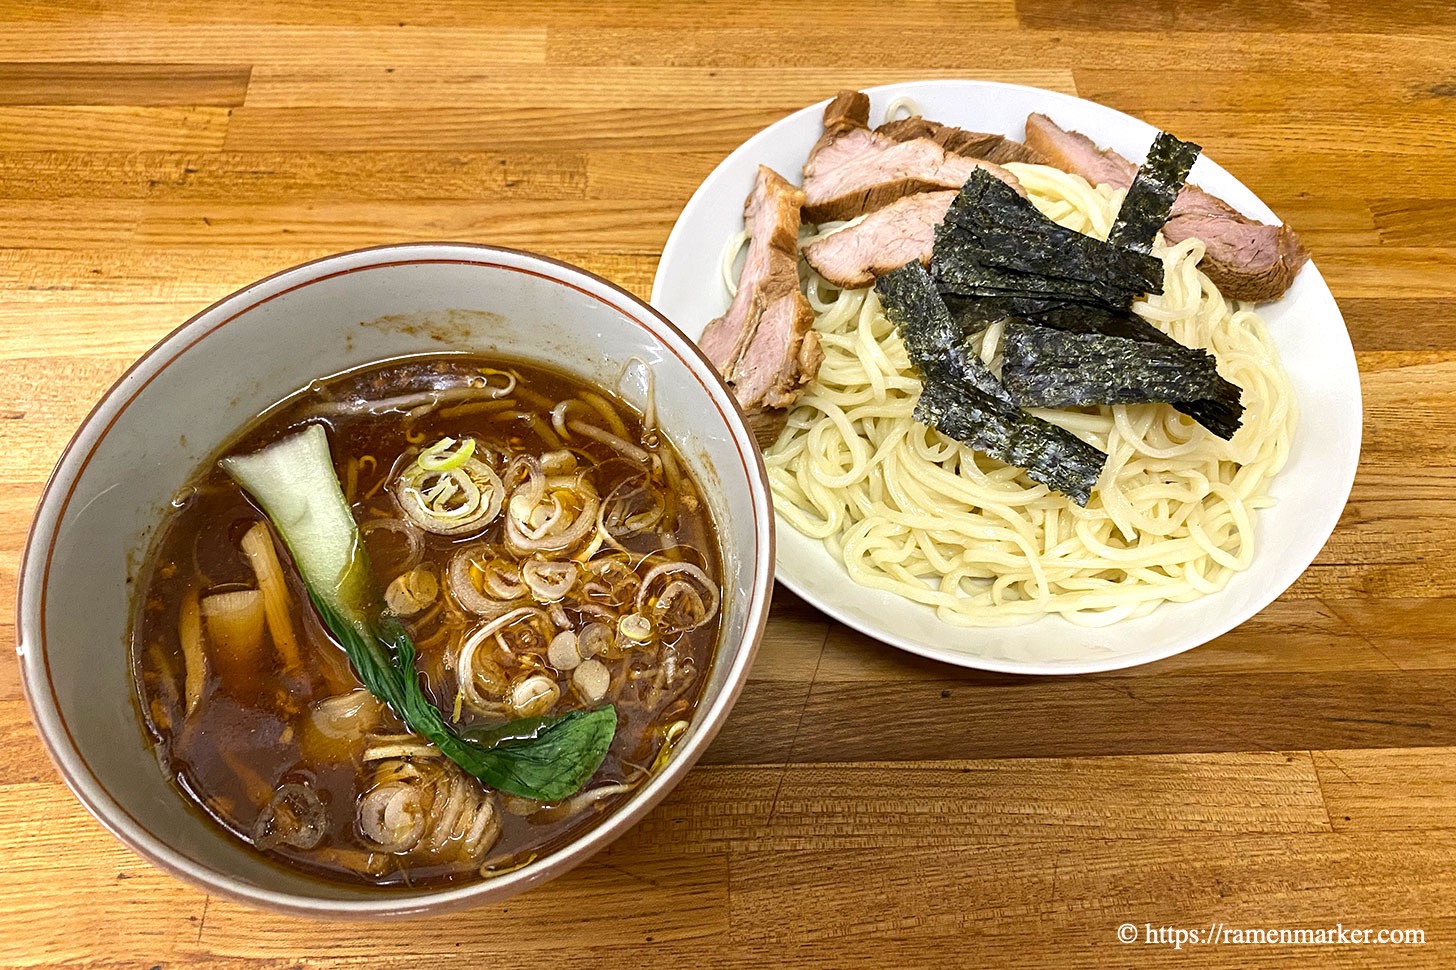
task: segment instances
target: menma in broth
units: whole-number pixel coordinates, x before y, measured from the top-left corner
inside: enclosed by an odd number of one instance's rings
[[[262,415],[217,457],[252,453],[311,424],[324,424],[337,474],[386,604],[415,641],[424,692],[450,723],[462,729],[613,704],[619,723],[606,760],[580,792],[553,805],[491,790],[447,758],[362,687],[345,654],[322,627],[283,545],[261,512],[214,461],[199,473],[163,526],[148,561],[131,637],[142,719],[163,768],[185,797],[227,830],[274,859],[321,876],[379,886],[438,884],[487,877],[523,865],[570,839],[648,778],[686,727],[706,679],[718,637],[721,572],[714,530],[698,487],[657,427],[650,403],[642,416],[605,391],[558,372],[512,360],[453,355],[397,360],[319,382]]]

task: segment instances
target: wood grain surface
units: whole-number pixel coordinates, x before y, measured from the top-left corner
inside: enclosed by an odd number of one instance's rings
[[[1349,507],[1319,559],[1278,603],[1204,648],[1137,670],[1060,680],[964,672],[880,648],[779,590],[762,655],[733,715],[701,766],[641,825],[590,864],[509,903],[404,925],[322,924],[258,913],[173,880],[111,839],[64,789],[35,736],[9,650],[0,669],[0,965],[291,967],[333,964],[511,967],[983,967],[1451,966],[1456,960],[1456,163],[1456,8],[1444,0],[1130,3],[1033,0],[662,3],[291,0],[214,3],[141,0],[2,0],[0,21],[0,590],[12,598],[27,526],[46,474],[88,407],[138,354],[200,307],[273,270],[338,250],[392,241],[448,238],[518,245],[582,264],[645,295],[672,221],[699,181],[740,141],[788,112],[845,86],[938,76],[1029,82],[1095,99],[1195,140],[1299,229],[1343,308],[1359,357],[1366,408],[1364,455]],[[1205,946],[1117,942],[1121,923],[1176,927],[1423,929],[1424,946]]]

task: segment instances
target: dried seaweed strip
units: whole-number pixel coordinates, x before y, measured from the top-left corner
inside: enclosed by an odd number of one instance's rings
[[[1241,426],[1244,407],[1240,401],[1241,391],[1237,385],[1224,381],[1219,386],[1219,393],[1212,397],[1197,400],[1175,402],[1174,407],[1180,412],[1189,416],[1217,436],[1225,440],[1231,439]]]
[[[1134,252],[1057,223],[1038,210],[1030,200],[1020,196],[999,180],[983,175],[968,180],[947,212],[946,224],[965,230],[995,230],[1012,233],[1016,246],[1029,235],[1041,240],[1050,250],[1055,271],[1062,272],[1065,264],[1085,264],[1114,280],[1123,279],[1127,288],[1159,292],[1164,272],[1161,260],[1148,253]]]
[[[960,342],[946,358],[956,363],[951,373],[987,395],[1012,405],[1016,403],[997,377],[991,372],[983,361],[972,339],[968,337]]]
[[[932,266],[935,281],[942,290],[964,297],[980,296],[1003,297],[1027,296],[1119,307],[1129,306],[1146,289],[1128,289],[1106,278],[1096,277],[1089,279],[1051,273],[1036,273],[1014,268],[1014,260],[991,255],[975,237],[944,227],[937,229]]]
[[[1104,453],[1064,430],[1025,413],[1013,405],[968,386],[927,377],[914,412],[914,419],[999,461],[1022,468],[1031,479],[1067,495],[1080,505],[1086,505],[1107,458]]]
[[[1161,261],[1149,254],[1132,252],[1056,223],[1000,181],[979,170],[966,182],[950,207],[941,228],[944,233],[963,235],[962,245],[974,244],[980,263],[1036,276],[1097,282],[1108,288],[1139,294],[1161,292],[1164,270]],[[937,232],[937,249],[942,234]]]
[[[1075,334],[1094,334],[1122,338],[1141,343],[1172,348],[1187,349],[1174,338],[1130,311],[1113,311],[1089,305],[1028,298],[948,298],[947,303],[953,317],[964,333],[978,331],[995,322],[1020,319],[1029,323]],[[1226,440],[1231,438],[1241,426],[1243,410],[1240,388],[1214,372],[1214,393],[1204,399],[1171,401],[1177,410],[1193,418],[1213,433]]]
[[[1004,340],[1002,383],[1015,401],[1027,406],[1052,407],[1106,404],[1163,403],[1219,399],[1224,381],[1217,375],[1215,358],[1203,350],[1174,345],[1154,344],[1101,335],[1072,333],[1015,321],[1007,326]]]
[[[1124,339],[1146,345],[1148,353],[1159,347],[1184,352],[1194,351],[1132,312],[1107,311],[1081,305],[1062,305],[1037,313],[1023,314],[1029,323],[1075,334],[1093,334]],[[1217,373],[1215,359],[1208,355],[1215,367],[1207,377],[1209,392],[1201,398],[1185,397],[1170,402],[1178,411],[1191,417],[1217,436],[1228,441],[1241,428],[1243,411],[1240,388]]]
[[[1118,311],[1083,303],[1031,297],[984,297],[962,298],[947,294],[946,303],[953,317],[966,333],[979,330],[992,323],[1010,319],[1022,319],[1034,324],[1073,333],[1098,334],[1181,347],[1175,339],[1131,311]]]
[[[1164,268],[1161,260],[1110,247],[1090,237],[1057,227],[1058,233],[1031,235],[1022,230],[968,221],[944,224],[942,234],[957,238],[962,246],[974,247],[979,263],[1026,275],[1071,280],[1140,295],[1161,290]],[[1093,243],[1098,249],[1058,238],[1063,232]]]
[[[969,220],[990,222],[1029,232],[1042,232],[1049,226],[1068,234],[1076,231],[1065,229],[1041,213],[1029,199],[1020,195],[1008,185],[981,169],[976,169],[963,185],[947,213],[947,220],[958,223]]]
[[[1023,468],[1032,479],[1067,495],[1084,506],[1106,460],[1105,454],[1062,429],[1029,415],[1014,404],[1002,386],[967,345],[963,330],[952,318],[929,275],[919,263],[911,263],[880,278],[876,285],[888,317],[897,325],[911,359],[921,374],[923,390],[915,411],[916,419],[998,460]]]
[[[1022,295],[1090,303],[1094,305],[1124,308],[1151,289],[1141,283],[1129,285],[1126,281],[1087,263],[1065,262],[1062,270],[1052,269],[1051,247],[1016,251],[1013,233],[1004,244],[991,233],[983,234],[964,231],[957,227],[943,227],[937,230],[935,276],[942,288],[961,295],[1015,296]]]
[[[950,350],[964,340],[964,333],[952,318],[943,300],[924,267],[914,261],[878,277],[875,286],[887,316],[897,327],[911,359],[932,357]]]
[[[1003,344],[1002,384],[1017,403],[1033,407],[1054,407],[1102,404],[1165,403],[1209,397],[1216,393],[1218,379],[1214,358],[1203,350],[1147,343],[1103,335],[1070,333],[1014,320],[1006,328]]]
[[[1146,161],[1139,168],[1125,196],[1109,235],[1108,243],[1137,253],[1150,253],[1155,236],[1167,220],[1174,204],[1201,149],[1199,145],[1183,141],[1165,132],[1159,132],[1150,147]]]
[[[1014,404],[1010,396],[970,347],[966,333],[952,317],[924,268],[917,263],[910,263],[883,276],[875,283],[887,316],[896,325],[909,356],[923,377],[931,377],[946,382],[967,384],[984,394],[1010,404]]]

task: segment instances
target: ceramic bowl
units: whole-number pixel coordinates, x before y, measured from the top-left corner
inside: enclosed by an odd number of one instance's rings
[[[708,746],[742,687],[766,618],[773,573],[773,516],[764,471],[743,419],[707,359],[664,317],[624,290],[578,268],[531,254],[484,246],[419,243],[335,255],[282,272],[243,289],[193,317],[139,360],[98,403],[65,450],[42,495],[21,569],[17,643],[24,686],[39,732],[69,787],[104,826],[150,861],[205,888],[258,906],[298,914],[355,918],[416,914],[503,898],[562,873],[618,837],[664,797]],[[135,580],[170,499],[194,472],[260,411],[318,378],[371,362],[412,354],[455,351],[503,354],[549,364],[603,385],[614,386],[630,356],[650,361],[656,373],[659,422],[697,476],[718,526],[725,580],[722,637],[703,697],[675,757],[608,817],[566,846],[513,873],[462,887],[384,891],[327,882],[277,866],[205,819],[166,780],[139,723],[127,644]]]
[[[1080,626],[1055,615],[1016,626],[964,627],[942,621],[931,607],[913,603],[894,593],[858,585],[822,542],[787,526],[779,532],[777,574],[781,582],[830,616],[898,649],[960,666],[1017,674],[1077,674],[1126,668],[1166,658],[1221,636],[1269,605],[1308,568],[1336,526],[1351,489],[1359,457],[1362,426],[1361,392],[1354,351],[1339,309],[1317,267],[1311,261],[1280,300],[1258,305],[1292,384],[1299,417],[1287,463],[1268,489],[1278,504],[1259,513],[1255,528],[1256,551],[1251,565],[1218,593],[1187,602],[1164,604],[1150,614],[1101,626]],[[720,267],[724,242],[743,228],[743,202],[762,163],[795,180],[822,130],[823,101],[789,115],[750,138],[714,169],[687,203],[665,245],[654,283],[651,302],[696,338],[731,302]],[[903,82],[865,89],[871,100],[871,121],[878,124],[893,101],[910,98],[926,118],[974,130],[1024,138],[1024,121],[1030,112],[1042,112],[1135,160],[1141,160],[1157,129],[1107,106],[1051,91],[987,81],[934,80]],[[1274,224],[1279,218],[1247,187],[1207,156],[1198,159],[1190,179],[1250,216]]]

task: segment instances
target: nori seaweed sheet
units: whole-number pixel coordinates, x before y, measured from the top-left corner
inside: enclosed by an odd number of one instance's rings
[[[1110,244],[1138,253],[1150,253],[1155,236],[1167,220],[1173,205],[1202,149],[1198,145],[1183,141],[1165,132],[1159,132],[1152,143],[1145,162],[1138,170],[1126,194],[1108,238]]]
[[[1023,469],[1031,479],[1065,494],[1079,505],[1086,505],[1107,458],[1105,454],[1066,431],[1025,413],[1016,406],[967,386],[927,377],[913,414],[916,420],[995,459]]]
[[[936,232],[932,263],[936,281],[942,289],[960,296],[983,296],[996,297],[1031,296],[1127,308],[1139,295],[1150,291],[1146,288],[1128,288],[1105,278],[1085,279],[1070,275],[1055,275],[1032,268],[1042,265],[1043,255],[1007,258],[1001,251],[989,247],[985,239],[952,227],[941,226]]]
[[[975,354],[969,352],[963,331],[952,318],[930,276],[920,264],[913,262],[879,278],[876,285],[887,315],[900,331],[910,357],[921,374],[923,389],[914,416],[919,421],[998,460],[1022,468],[1034,480],[1069,496],[1080,505],[1086,505],[1107,456],[1068,432],[1028,414],[1017,405]]]
[[[1172,337],[1130,311],[1113,310],[1088,304],[1031,298],[959,298],[950,296],[945,300],[956,322],[966,335],[999,320],[1021,319],[1033,324],[1076,334],[1094,334],[1121,338],[1162,347],[1187,349]],[[1210,396],[1200,399],[1182,399],[1171,402],[1176,409],[1193,418],[1217,436],[1227,440],[1240,428],[1244,408],[1240,402],[1241,389],[1215,373],[1215,390]]]
[[[963,298],[945,294],[947,305],[953,317],[966,333],[971,333],[1000,320],[1017,319],[1067,332],[1114,336],[1143,342],[1182,346],[1172,337],[1131,311],[1109,309],[1091,304],[1035,298],[1011,297]]]
[[[1003,362],[1001,382],[1013,399],[1024,406],[1055,407],[1097,404],[1167,403],[1217,397],[1220,383],[1213,356],[1200,349],[1146,343],[1113,336],[1073,333],[1013,320],[1007,325],[1002,346]]]
[[[1162,292],[1163,265],[1150,248],[1201,149],[1160,132],[1128,192],[1107,242],[1056,224],[1008,186],[981,169],[971,174],[937,228],[929,273],[914,262],[880,278],[876,283],[889,318],[895,322],[925,385],[915,418],[991,456],[1026,470],[1030,476],[1085,505],[1107,456],[1069,433],[1029,415],[1018,407],[1167,402],[1227,440],[1240,428],[1243,410],[1240,389],[1217,374],[1215,359],[1205,351],[1186,347],[1129,310],[1139,295]],[[999,320],[1008,321],[1002,380],[990,373],[969,345],[969,334]]]
[[[941,224],[941,235],[971,248],[979,264],[1023,275],[1095,285],[1107,290],[1140,294],[1162,291],[1163,263],[1154,257],[1135,254],[1128,250],[1117,250],[1093,238],[1051,223],[1057,231],[1032,236],[1023,230],[965,220],[961,222]],[[1056,237],[1065,235],[1094,244],[1089,246]],[[1060,259],[1060,265],[1053,264],[1053,259]]]
[[[1019,195],[1009,185],[979,169],[968,179],[947,211],[944,223],[962,230],[998,230],[1012,234],[1008,255],[1015,256],[1024,250],[1027,235],[1034,237],[1043,245],[1056,248],[1050,255],[1054,262],[1049,268],[1059,275],[1090,280],[1099,274],[1121,282],[1124,288],[1160,292],[1163,275],[1162,262],[1148,253],[1135,252],[1060,225],[1042,213],[1030,200]],[[1082,273],[1074,272],[1084,264]]]
[[[1140,294],[1161,292],[1163,264],[1152,256],[1119,248],[1054,223],[1009,187],[982,170],[977,170],[962,188],[936,233],[931,272],[943,290],[964,296],[1035,297],[1126,307]]]
[[[1197,400],[1176,402],[1174,406],[1176,410],[1191,417],[1215,435],[1225,440],[1231,439],[1241,426],[1244,407],[1240,401],[1241,391],[1238,386],[1225,381],[1218,396]]]

